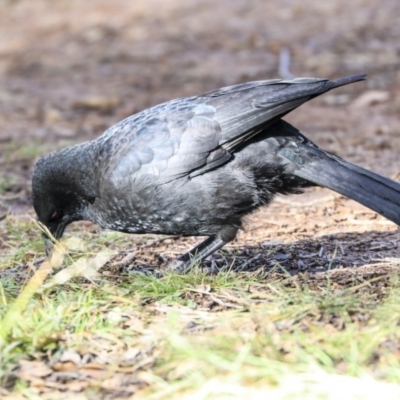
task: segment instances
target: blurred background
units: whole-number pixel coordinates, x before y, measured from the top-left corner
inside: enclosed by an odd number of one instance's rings
[[[34,162],[41,155],[56,148],[94,138],[119,120],[152,105],[174,98],[198,94],[222,86],[252,80],[296,76],[312,76],[334,78],[357,73],[368,73],[368,80],[327,94],[298,109],[286,118],[319,145],[348,159],[388,176],[396,177],[399,171],[400,127],[400,2],[396,0],[337,0],[333,1],[289,0],[157,0],[135,1],[113,0],[0,0],[0,217],[10,210],[14,213],[30,211],[30,179]]]

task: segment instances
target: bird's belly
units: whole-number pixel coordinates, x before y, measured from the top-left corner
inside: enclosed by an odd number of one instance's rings
[[[202,208],[201,204],[191,204],[193,205],[175,203],[167,205],[155,198],[145,206],[140,202],[140,204],[134,204],[135,202],[125,198],[121,199],[116,196],[104,202],[96,202],[93,205],[95,212],[91,213],[93,222],[94,222],[105,228],[128,233],[136,233],[141,234],[148,233],[187,236],[206,235],[211,235],[216,234],[221,228],[213,225],[213,217],[207,210]]]
[[[247,193],[242,184],[237,184],[230,174],[221,177],[221,170],[218,175],[218,180],[214,179],[215,171],[193,179],[177,180],[173,182],[161,185],[147,186],[143,188],[132,186],[135,190],[125,187],[119,190],[112,190],[103,191],[104,195],[97,199],[92,206],[93,210],[89,219],[103,227],[114,230],[130,233],[151,233],[186,236],[207,235],[215,235],[225,226],[240,227],[243,214],[254,209],[254,206],[251,193]]]

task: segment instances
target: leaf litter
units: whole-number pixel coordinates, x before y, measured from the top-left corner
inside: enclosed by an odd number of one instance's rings
[[[236,82],[277,76],[279,56],[286,51],[285,73],[333,77],[368,70],[367,87],[358,86],[325,96],[289,116],[289,120],[304,130],[323,148],[398,180],[399,126],[398,55],[396,51],[398,3],[389,1],[382,4],[365,0],[306,8],[290,1],[285,5],[255,1],[246,6],[240,2],[194,2],[183,9],[178,2],[128,4],[118,0],[111,5],[99,0],[96,5],[59,2],[49,7],[46,1],[1,2],[0,29],[9,40],[0,44],[0,107],[2,128],[0,134],[0,319],[6,342],[0,351],[0,397],[9,398],[180,398],[308,398],[327,397],[333,393],[339,398],[399,398],[399,228],[361,206],[321,189],[313,190],[299,196],[281,197],[269,208],[253,214],[237,239],[188,276],[176,276],[165,271],[167,263],[199,242],[200,238],[130,237],[102,231],[90,223],[75,224],[69,233],[79,237],[85,248],[69,250],[51,268],[40,290],[32,290],[8,325],[3,320],[32,281],[32,276],[46,265],[38,229],[26,215],[32,216],[30,178],[36,157],[58,147],[93,138],[115,122],[139,110],[168,99],[198,93]],[[62,258],[63,270],[55,268]]]

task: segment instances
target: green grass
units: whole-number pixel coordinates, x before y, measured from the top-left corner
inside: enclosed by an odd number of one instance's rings
[[[31,398],[60,398],[67,393],[72,397],[79,393],[88,398],[124,398],[136,393],[139,398],[154,399],[193,397],[204,399],[225,398],[318,398],[328,398],[332,390],[347,398],[368,398],[377,393],[384,399],[387,392],[396,399],[400,396],[400,290],[398,275],[378,274],[371,278],[338,280],[332,270],[317,280],[301,275],[291,277],[279,270],[236,273],[228,270],[216,275],[205,275],[198,269],[187,275],[165,274],[161,277],[125,272],[116,272],[117,256],[92,280],[76,277],[64,283],[36,291],[22,308],[18,309],[0,351],[0,394],[14,398],[19,395]],[[0,263],[0,326],[32,274],[30,270],[20,268],[41,255],[41,239],[34,221],[8,216],[2,236],[7,245]],[[91,240],[84,251],[73,251],[64,260],[64,268],[85,257],[88,262],[105,247],[124,249],[142,245],[139,241],[132,244],[132,237],[105,232],[93,235],[87,228],[78,228],[80,236]],[[147,251],[155,251],[151,244]]]

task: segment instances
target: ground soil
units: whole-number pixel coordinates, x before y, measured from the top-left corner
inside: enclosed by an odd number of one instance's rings
[[[53,149],[94,138],[117,121],[147,107],[172,98],[197,94],[225,85],[251,80],[293,75],[334,78],[357,73],[368,73],[368,81],[332,92],[301,107],[286,118],[320,146],[358,164],[398,180],[400,169],[400,3],[396,0],[313,1],[277,0],[164,1],[129,2],[121,0],[60,0],[56,2],[48,0],[0,0],[0,216],[32,214],[30,180],[34,163],[39,156]],[[314,273],[332,266],[351,268],[378,262],[383,269],[387,258],[398,258],[400,233],[396,226],[366,209],[331,192],[318,189],[296,197],[279,198],[273,206],[250,217],[245,231],[227,249],[236,251],[230,262],[239,262],[243,266],[276,263],[293,272],[311,269]],[[174,240],[158,249],[167,257],[172,257],[196,243],[196,239]],[[150,250],[158,254],[156,245]]]

